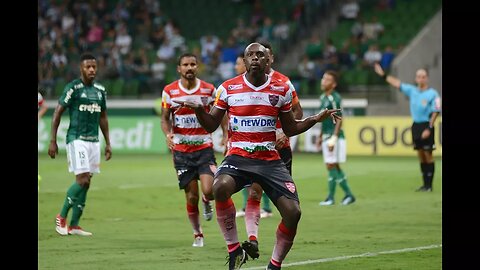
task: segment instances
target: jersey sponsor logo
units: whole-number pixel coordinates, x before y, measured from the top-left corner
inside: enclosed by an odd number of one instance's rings
[[[95,104],[87,104],[89,105],[83,104],[79,105],[79,111],[87,111],[93,114],[95,112],[101,112],[101,108],[98,104],[94,103]]]
[[[235,165],[225,164],[221,164],[218,168],[219,171],[221,168],[226,168],[238,170],[238,167],[234,166]]]
[[[288,190],[292,193],[294,193],[296,189],[295,184],[292,182],[285,182],[285,185]]]
[[[178,170],[177,171],[177,175],[179,176],[188,171],[189,170],[184,169],[180,169]]]
[[[200,88],[200,92],[203,93],[207,93],[207,94],[211,92],[211,89],[207,88]]]
[[[64,100],[65,103],[69,103],[67,102],[69,101],[74,90],[73,89],[69,89],[67,92],[65,97]]]
[[[440,110],[441,108],[441,102],[439,97],[438,97],[436,98],[435,99],[435,109]]]
[[[196,146],[204,144],[204,140],[191,140],[181,139],[179,143],[179,144],[190,145],[196,145]]]
[[[81,94],[81,98],[87,98],[87,96],[84,92]]]
[[[228,90],[239,90],[243,88],[243,84],[233,84],[235,85],[230,85],[228,86]]]
[[[267,146],[261,145],[257,145],[254,147],[243,147],[242,149],[250,153],[251,153],[259,151],[270,151],[270,150]]]
[[[279,96],[277,95],[273,95],[269,94],[269,100],[271,105],[274,106],[278,103],[279,100]]]
[[[234,117],[233,120],[234,125],[237,126],[237,130],[238,128],[238,126],[253,127],[257,126],[260,127],[275,127],[276,123],[276,120],[274,119],[265,119],[261,118],[247,119],[242,119],[240,120],[236,117]]]
[[[175,122],[178,127],[179,124],[183,125],[192,124],[197,124],[197,118],[195,117],[175,117]]]
[[[263,97],[261,96],[250,96],[250,99],[253,100],[263,100]]]
[[[178,95],[180,93],[178,89],[174,89],[170,91],[170,94],[173,95]]]
[[[207,106],[208,104],[208,97],[202,96],[201,97],[201,101],[204,106]]]
[[[78,89],[83,87],[83,83],[79,83],[79,84],[74,85],[74,89]]]
[[[274,91],[284,91],[285,87],[283,86],[277,86],[271,85],[271,90]]]

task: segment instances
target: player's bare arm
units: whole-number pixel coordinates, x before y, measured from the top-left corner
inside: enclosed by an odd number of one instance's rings
[[[386,82],[390,84],[392,86],[399,89],[400,87],[401,81],[397,78],[394,77],[390,75],[387,75],[386,78]],[[377,74],[382,77],[386,74],[380,65],[381,64],[376,63],[374,65],[374,69]]]
[[[112,154],[112,150],[110,142],[109,133],[109,126],[108,122],[107,113],[106,111],[102,111],[100,115],[100,120],[99,124],[105,140],[105,160],[107,161],[111,159]]]
[[[57,136],[57,132],[63,112],[65,111],[65,108],[59,104],[58,104],[53,114],[51,128],[51,136],[50,143],[48,151],[48,154],[53,160],[55,157],[58,153]]]
[[[290,137],[297,135],[304,132],[309,129],[314,125],[319,122],[323,121],[329,117],[332,117],[334,121],[342,119],[335,113],[341,111],[341,109],[332,109],[330,110],[326,109],[319,112],[318,114],[310,116],[301,120],[297,120],[295,119],[291,110],[287,112],[281,112],[279,116],[280,120],[282,124],[282,128],[285,134]]]
[[[174,146],[173,139],[174,136],[172,130],[172,125],[170,116],[171,114],[171,109],[169,108],[163,108],[162,106],[161,123],[161,128],[164,134],[165,134],[167,146],[169,149],[173,149]]]

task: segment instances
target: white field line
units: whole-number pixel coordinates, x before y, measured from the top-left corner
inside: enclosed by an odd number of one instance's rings
[[[376,252],[369,252],[361,254],[355,255],[342,256],[330,258],[319,259],[311,260],[282,264],[282,269],[288,267],[294,266],[321,263],[335,261],[346,260],[356,258],[367,257],[371,257],[386,254],[392,254],[401,253],[431,249],[443,247],[440,243],[435,245],[426,246],[420,247],[406,248],[395,250],[384,251]],[[260,267],[256,267],[244,268],[244,270],[261,270],[265,269],[265,265]]]

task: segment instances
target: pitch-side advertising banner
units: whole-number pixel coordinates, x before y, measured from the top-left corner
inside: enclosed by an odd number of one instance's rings
[[[411,133],[411,118],[406,116],[395,117],[352,116],[345,118],[343,123],[347,145],[347,155],[412,156],[417,156],[412,144]],[[152,116],[126,117],[122,116],[109,116],[109,125],[111,145],[114,153],[168,153],[164,135],[160,127],[160,118]],[[315,143],[320,131],[320,123],[304,133],[290,138],[293,151],[308,152],[318,152]],[[47,153],[50,136],[50,129],[51,117],[45,117],[40,120],[38,127],[38,153]],[[60,150],[65,151],[65,139],[69,122],[68,117],[63,117],[58,130],[57,141]],[[442,156],[442,148],[441,117],[436,121],[435,130],[435,140],[437,149],[433,152],[435,156]],[[213,135],[214,147],[216,151],[223,152],[223,147],[219,146],[222,134],[219,128]],[[103,137],[99,129],[102,144],[104,144]]]

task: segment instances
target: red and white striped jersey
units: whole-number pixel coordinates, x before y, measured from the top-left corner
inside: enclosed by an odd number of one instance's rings
[[[172,101],[188,101],[202,104],[208,113],[215,99],[215,87],[211,84],[197,78],[195,87],[189,90],[183,87],[180,80],[175,81],[166,86],[165,87],[162,93],[162,108],[169,108],[173,114],[172,125],[172,129],[174,136],[173,141],[175,145],[173,150],[183,152],[192,152],[201,150],[213,146],[211,134],[206,131],[199,123],[193,109],[183,107]]]
[[[38,110],[44,102],[44,98],[43,97],[40,93],[39,91],[38,94]]]
[[[275,70],[271,69],[269,75],[276,80],[285,82],[290,88],[292,91],[292,106],[300,102],[295,88],[291,82],[288,76],[285,75]],[[290,144],[288,136],[287,138],[282,148],[282,149],[285,148],[290,147]],[[283,132],[280,121],[277,121],[277,126],[276,124],[277,129],[283,133]]]
[[[223,110],[227,110],[229,118],[228,150],[227,155],[236,154],[248,158],[266,160],[277,160],[281,158],[275,148],[276,135],[275,135],[279,112],[287,112],[291,110],[292,95],[292,91],[288,85],[283,81],[277,80],[270,76],[263,85],[256,87],[247,81],[244,73],[224,82],[218,89],[218,93],[215,103],[216,107]]]

